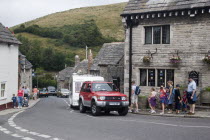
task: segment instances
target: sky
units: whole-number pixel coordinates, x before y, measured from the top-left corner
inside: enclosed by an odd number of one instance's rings
[[[7,27],[11,27],[28,21],[53,13],[67,10],[81,7],[85,7],[103,5],[118,3],[122,2],[126,2],[129,0],[0,0],[0,23]]]

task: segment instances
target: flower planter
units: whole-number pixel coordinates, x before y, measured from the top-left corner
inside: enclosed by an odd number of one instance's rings
[[[143,61],[143,62],[148,64],[149,62],[150,64],[151,59],[152,58],[148,56],[144,56]]]
[[[204,63],[209,64],[210,64],[210,57],[208,56],[204,58],[203,61]]]
[[[174,64],[176,64],[181,63],[181,59],[170,59],[170,62]]]

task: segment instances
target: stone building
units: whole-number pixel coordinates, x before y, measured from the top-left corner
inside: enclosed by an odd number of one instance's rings
[[[209,81],[210,77],[209,62],[210,57],[207,58],[206,56],[210,56],[209,52],[210,48],[210,0],[143,0],[130,0],[122,13],[123,21],[126,33],[125,46],[125,68],[124,79],[125,93],[128,94],[131,92],[131,81],[133,80],[142,87],[142,91],[146,94],[149,93],[150,87],[160,87],[160,85],[166,86],[166,82],[170,80],[174,81],[174,85],[179,84],[185,87],[188,83],[187,81],[189,75],[193,76],[195,81],[197,82],[198,88],[197,92],[210,85]],[[203,61],[205,57],[205,62]]]
[[[117,42],[115,43],[105,43],[100,50],[98,54],[95,58],[91,67],[90,72],[91,75],[95,75],[104,77],[105,81],[112,82],[119,88],[121,92],[124,92],[124,52],[124,46],[125,44],[121,42]]]
[[[0,23],[0,110],[11,107],[12,106],[11,99],[13,95],[13,94],[17,94],[18,88],[18,53],[19,45],[21,44],[9,30]]]
[[[75,58],[75,66],[73,67],[67,67],[63,70],[62,70],[58,73],[57,82],[57,89],[59,89],[64,88],[69,89],[69,82],[73,73],[84,74],[88,74],[88,60],[86,60],[86,59],[80,62],[80,59],[78,55],[76,55]]]
[[[32,90],[32,69],[33,65],[26,59],[26,56],[22,55],[19,51],[19,68],[18,73],[19,73],[18,77],[19,75],[18,80],[19,80],[18,83],[19,87],[22,86],[27,86],[30,90],[31,92]]]

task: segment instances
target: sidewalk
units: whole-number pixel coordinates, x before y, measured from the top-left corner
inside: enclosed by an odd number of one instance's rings
[[[29,107],[24,107],[21,109],[15,109],[11,108],[13,109],[8,109],[1,111],[0,112],[0,116],[7,115],[13,113],[14,113],[25,110],[31,108],[37,103],[41,100],[39,99],[35,100],[30,100],[29,103]]]
[[[157,113],[153,114],[149,113],[149,110],[141,110],[137,113],[134,114],[145,115],[157,116],[170,117],[178,117],[193,118],[210,118],[210,112],[206,111],[197,111],[196,110],[195,115],[189,115],[185,113],[185,114],[181,112],[180,114],[174,114],[176,113],[170,114],[168,114],[166,110],[164,115],[159,114],[161,113],[161,110],[156,110]]]

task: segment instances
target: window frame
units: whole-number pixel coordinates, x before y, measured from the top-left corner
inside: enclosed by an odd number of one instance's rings
[[[146,45],[158,45],[165,44],[163,45],[167,44],[171,44],[171,26],[167,24],[167,25],[160,25],[148,26],[144,26],[144,38],[145,36],[144,43]],[[160,43],[158,44],[159,43],[154,44],[154,28],[156,27],[160,27]],[[167,27],[168,25],[169,28],[169,43],[163,43],[163,27]],[[151,43],[148,43],[146,42],[147,38],[146,33],[147,35],[146,30],[146,28],[152,28],[151,33]],[[167,34],[166,35],[167,37]]]
[[[6,85],[7,87],[6,82],[1,82],[0,85],[0,100],[8,98],[6,96]],[[4,89],[2,90],[2,85],[4,85]],[[3,97],[2,95],[2,91],[5,91],[4,92]]]
[[[175,73],[175,69],[171,68],[167,68],[169,69],[165,68],[166,69],[161,68],[139,68],[139,78],[140,86],[145,87],[159,87],[158,84],[158,76],[159,78],[158,74],[160,73],[158,73],[160,70],[164,70],[164,85],[162,86],[166,87],[167,86],[168,72],[167,74],[168,70],[172,70],[173,72],[173,77],[172,81],[174,84]],[[149,79],[148,74],[149,76],[149,70],[154,70],[155,72],[155,76],[154,74],[155,80],[155,86],[149,86]],[[146,70],[146,86],[142,85],[141,82],[141,70]]]

